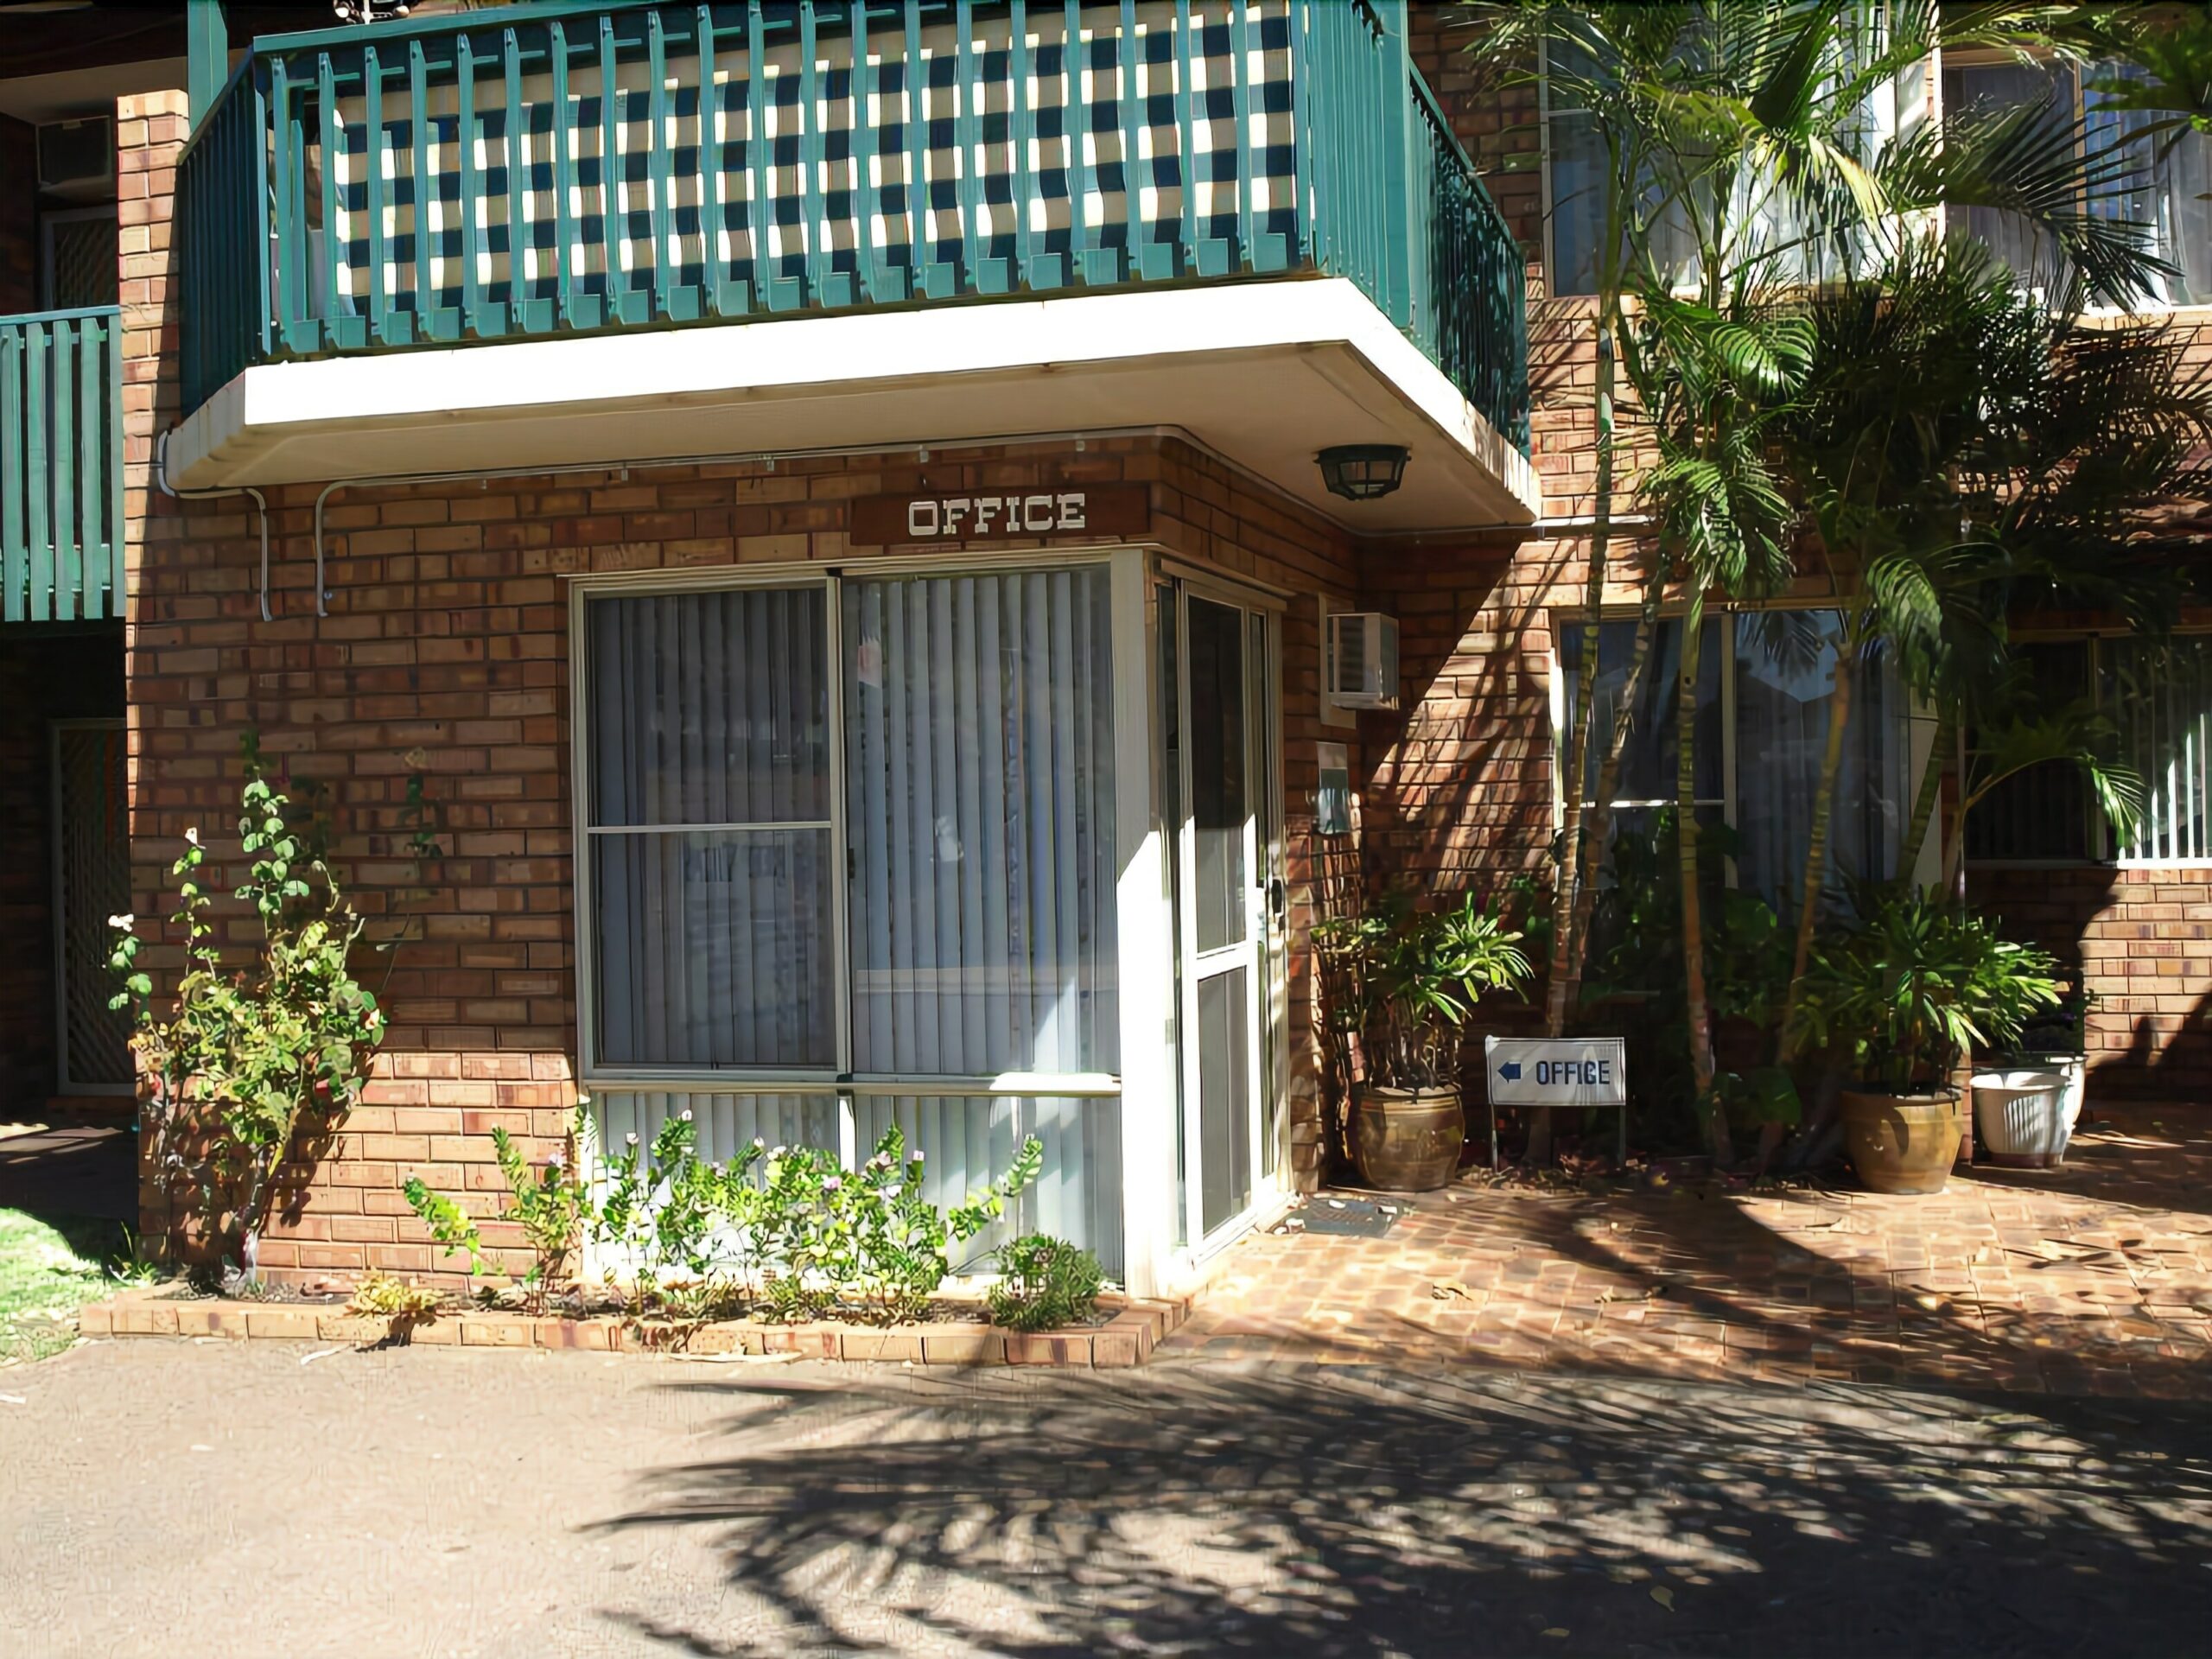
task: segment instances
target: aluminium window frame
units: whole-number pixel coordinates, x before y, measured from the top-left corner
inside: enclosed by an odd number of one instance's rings
[[[1007,1073],[961,1076],[855,1072],[852,1068],[850,894],[843,872],[848,839],[842,588],[842,582],[1097,567],[1110,573],[1123,546],[980,554],[849,559],[835,564],[787,563],[684,570],[582,573],[569,576],[571,830],[578,1082],[588,1090],[830,1096],[912,1096],[1112,1098],[1124,1094],[1124,1072]],[[835,1064],[830,1066],[724,1067],[611,1065],[597,1053],[597,945],[590,849],[593,836],[626,830],[591,825],[589,604],[603,597],[820,588],[824,594],[829,773]],[[1118,793],[1124,742],[1117,706],[1116,749]],[[778,829],[821,829],[819,820],[772,825]],[[1113,668],[1122,671],[1117,627]]]
[[[1964,870],[2212,869],[2212,854],[2195,857],[2124,856],[2118,850],[2118,839],[2091,798],[2083,802],[2092,844],[2102,849],[2101,854],[2085,858],[2058,857],[1990,858],[1965,855],[1961,863]],[[2123,628],[2027,630],[2014,636],[2015,644],[2083,645],[2088,652],[2084,671],[2089,699],[2099,713],[2108,713],[2102,648],[2106,641],[2138,640],[2145,637]],[[2212,646],[2212,627],[2177,628],[2167,638],[2172,641],[2197,640]],[[1961,732],[1961,746],[1964,753],[1965,733]]]
[[[1725,824],[1732,830],[1740,828],[1737,678],[1736,620],[1745,616],[1783,612],[1834,612],[1841,608],[1832,599],[1808,597],[1770,601],[1709,604],[1704,607],[1705,620],[1719,626],[1720,648],[1719,696],[1721,741],[1722,798],[1696,798],[1695,806],[1721,808]],[[1564,765],[1567,736],[1567,673],[1560,650],[1555,645],[1550,653],[1548,696],[1552,739],[1552,823],[1555,834],[1566,824]],[[1933,747],[1936,719],[1932,710],[1908,690],[1909,773],[1918,779]],[[1923,886],[1933,886],[1940,874],[1941,849],[1936,836],[1924,841],[1914,876]],[[1553,612],[1549,625],[1555,640],[1584,626],[1586,613],[1564,609]],[[1675,807],[1675,798],[1649,799],[1622,797],[1610,804],[1612,812]],[[1607,605],[1599,611],[1599,623],[1634,622],[1641,612],[1637,606]],[[1680,624],[1687,615],[1686,607],[1669,603],[1658,612],[1659,625]],[[1726,885],[1732,889],[1739,884],[1735,858],[1726,860]],[[1597,803],[1586,800],[1584,812],[1593,810]]]

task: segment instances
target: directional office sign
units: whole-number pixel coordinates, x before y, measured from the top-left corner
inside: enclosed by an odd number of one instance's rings
[[[1515,1039],[1491,1036],[1485,1041],[1485,1067],[1490,1102],[1494,1105],[1574,1107],[1626,1107],[1624,1039],[1618,1038],[1547,1039]]]

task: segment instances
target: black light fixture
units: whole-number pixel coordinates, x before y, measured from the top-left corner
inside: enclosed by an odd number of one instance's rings
[[[1399,488],[1410,453],[1404,447],[1387,444],[1338,445],[1322,449],[1316,457],[1326,488],[1332,493],[1351,501],[1370,500],[1390,494]]]

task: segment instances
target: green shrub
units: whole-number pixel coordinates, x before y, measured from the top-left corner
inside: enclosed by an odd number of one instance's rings
[[[226,967],[200,873],[207,854],[194,829],[171,872],[179,880],[179,906],[171,921],[184,934],[185,969],[167,1013],[156,1012],[151,976],[138,967],[135,917],[118,916],[110,964],[123,983],[110,1006],[131,1010],[143,1087],[142,1131],[155,1178],[169,1195],[191,1197],[209,1238],[239,1263],[248,1283],[257,1281],[258,1242],[288,1166],[313,1160],[360,1094],[371,1054],[385,1031],[374,996],[353,976],[348,960],[363,929],[327,867],[287,827],[288,800],[253,763],[251,749],[238,830],[250,871],[234,895],[251,903],[263,927],[263,944],[251,965]]]
[[[1859,1082],[1900,1093],[1941,1085],[1959,1060],[1977,1046],[2003,1047],[2015,1042],[2028,1020],[2060,1002],[2054,961],[2046,951],[2003,939],[1986,918],[1938,894],[1894,887],[1863,889],[1856,897],[1859,918],[1816,945],[1803,983],[1791,1038],[1808,1049],[1834,1048],[1848,1056]]]
[[[1056,1328],[1090,1318],[1106,1281],[1094,1253],[1046,1234],[1031,1234],[1002,1246],[994,1256],[1002,1278],[987,1292],[993,1321],[1014,1330],[1027,1332]]]
[[[711,1318],[733,1299],[738,1288],[731,1272],[733,1253],[746,1265],[741,1249],[754,1190],[747,1177],[765,1150],[758,1141],[720,1169],[697,1156],[694,1114],[688,1109],[665,1120],[649,1146],[642,1148],[634,1133],[608,1162],[606,1192],[591,1219],[594,1239],[622,1249],[632,1272],[632,1311],[639,1318],[656,1307],[683,1318]]]
[[[1006,1203],[1034,1179],[1041,1166],[1042,1143],[1029,1137],[1007,1173],[948,1212],[923,1198],[924,1159],[918,1151],[908,1155],[901,1130],[893,1125],[860,1169],[846,1173],[833,1154],[815,1148],[779,1149],[766,1161],[764,1183],[747,1202],[746,1221],[758,1259],[772,1274],[766,1289],[770,1307],[781,1318],[819,1317],[849,1299],[885,1320],[917,1318],[950,1272],[949,1244],[973,1237],[1004,1212]]]

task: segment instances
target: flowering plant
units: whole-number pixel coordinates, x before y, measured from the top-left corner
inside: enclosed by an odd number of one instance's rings
[[[594,1237],[621,1249],[632,1271],[632,1312],[640,1315],[657,1300],[680,1314],[702,1318],[712,1314],[733,1293],[730,1255],[743,1249],[744,1234],[729,1230],[725,1223],[741,1227],[753,1192],[746,1176],[765,1150],[758,1141],[724,1166],[698,1158],[693,1112],[688,1109],[666,1119],[643,1154],[634,1133],[608,1162],[607,1189],[594,1219]]]
[[[142,1089],[142,1124],[156,1179],[167,1192],[194,1192],[205,1227],[251,1282],[258,1279],[258,1243],[289,1165],[311,1160],[360,1095],[370,1056],[385,1031],[375,997],[353,976],[348,960],[363,929],[330,871],[286,826],[287,798],[250,763],[238,829],[250,870],[234,896],[251,904],[263,928],[263,946],[250,967],[226,968],[200,874],[207,854],[194,829],[170,873],[179,880],[179,908],[170,919],[185,935],[185,968],[167,1012],[157,1011],[133,915],[116,916],[110,964],[123,983],[110,1006],[132,1011]]]
[[[766,1289],[770,1306],[781,1318],[818,1317],[849,1297],[884,1320],[916,1318],[950,1272],[949,1243],[970,1239],[1005,1212],[1007,1204],[1035,1179],[1041,1166],[1042,1144],[1028,1137],[1006,1173],[947,1211],[924,1196],[925,1160],[918,1149],[909,1155],[901,1130],[893,1123],[858,1171],[843,1172],[834,1154],[816,1148],[778,1149],[766,1160],[764,1182],[752,1205],[753,1249],[772,1274]]]

